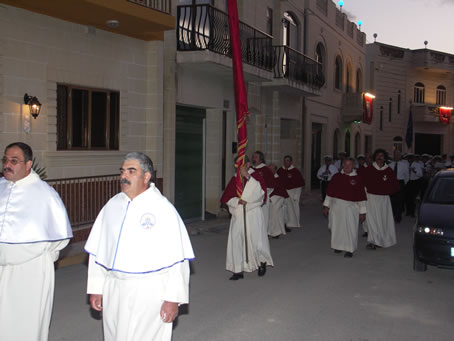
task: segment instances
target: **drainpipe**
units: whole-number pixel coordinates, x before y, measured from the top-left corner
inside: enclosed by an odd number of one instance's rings
[[[302,109],[301,107],[302,112],[301,133],[302,144],[300,145],[302,146],[301,153],[301,170],[304,175],[305,153],[305,130],[306,108],[306,100],[305,96],[303,96],[302,101]],[[307,49],[307,19],[309,14],[307,9],[304,10],[303,31],[303,54],[306,55]]]

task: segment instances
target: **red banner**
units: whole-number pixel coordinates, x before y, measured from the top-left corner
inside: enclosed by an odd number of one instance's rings
[[[248,111],[247,94],[243,75],[242,58],[238,13],[236,0],[227,0],[230,34],[230,38],[232,53],[232,59],[233,75],[235,95],[235,105],[237,117],[238,143],[238,158],[235,166],[237,167],[236,188],[238,197],[241,197],[243,189],[240,173],[240,167],[244,164],[246,147],[248,142],[247,137],[246,119],[249,113]]]
[[[363,123],[370,124],[372,123],[373,115],[373,101],[374,97],[368,96],[367,94],[363,94]]]
[[[453,108],[441,107],[439,107],[439,116],[440,122],[441,122],[445,124],[449,124]]]

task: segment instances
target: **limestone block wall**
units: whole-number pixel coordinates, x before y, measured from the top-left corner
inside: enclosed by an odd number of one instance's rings
[[[146,152],[153,160],[159,176],[162,176],[162,165],[163,77],[162,65],[163,53],[162,42],[147,42],[76,24],[12,7],[7,6],[0,8],[0,35],[2,59],[1,77],[3,81],[2,104],[0,121],[3,128],[0,140],[2,146],[10,142],[20,140],[30,144],[41,162],[46,167],[49,178],[84,176],[118,173],[118,168],[124,154],[129,151],[137,150]],[[120,146],[118,151],[56,151],[57,132],[56,89],[58,83],[62,83],[120,91]],[[36,96],[42,104],[41,115],[35,120],[31,120],[31,133],[24,132],[24,120],[28,114],[28,109],[23,103],[24,92]]]

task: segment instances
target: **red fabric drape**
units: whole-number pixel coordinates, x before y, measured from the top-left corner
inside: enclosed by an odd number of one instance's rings
[[[241,197],[243,189],[240,173],[240,167],[244,164],[246,147],[248,142],[247,137],[246,119],[248,114],[247,94],[243,76],[242,59],[240,35],[237,2],[236,0],[227,0],[230,34],[230,38],[232,53],[232,61],[235,97],[235,105],[237,117],[238,145],[238,158],[236,164],[237,170],[236,185],[236,189],[238,197]]]

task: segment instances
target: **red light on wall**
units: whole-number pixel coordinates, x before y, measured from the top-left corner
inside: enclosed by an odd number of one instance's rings
[[[452,107],[447,107],[441,106],[443,107],[439,107],[439,116],[440,122],[444,123],[445,124],[449,124],[453,109]]]

